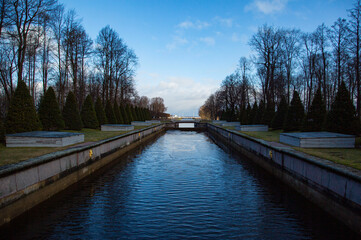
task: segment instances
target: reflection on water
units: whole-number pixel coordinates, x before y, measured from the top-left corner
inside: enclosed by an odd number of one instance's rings
[[[13,238],[24,239],[161,239],[331,239],[344,239],[356,237],[340,224],[246,159],[238,157],[227,150],[223,150],[216,145],[204,134],[189,132],[169,131],[152,144],[125,156],[117,163],[69,189],[31,211],[0,231],[0,238],[9,239]]]

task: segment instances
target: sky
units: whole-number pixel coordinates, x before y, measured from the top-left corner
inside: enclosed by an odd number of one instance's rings
[[[330,27],[339,17],[348,18],[347,10],[353,7],[354,0],[58,0],[64,4],[67,10],[74,9],[90,37],[95,40],[100,30],[107,25],[114,29],[129,47],[133,49],[139,60],[135,80],[139,96],[160,97],[164,99],[168,114],[182,116],[197,116],[199,108],[211,94],[217,90],[226,76],[234,72],[241,57],[249,57],[252,53],[248,43],[259,27],[265,24],[276,27],[295,28],[305,32],[312,32],[323,23]]]

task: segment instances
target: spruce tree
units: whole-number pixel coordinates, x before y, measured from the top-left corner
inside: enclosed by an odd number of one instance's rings
[[[81,116],[84,127],[87,128],[95,129],[99,127],[99,123],[96,114],[93,104],[93,101],[90,95],[90,93],[86,98],[83,104],[81,112]]]
[[[151,113],[149,109],[146,109],[146,120],[151,120],[152,118],[152,117]]]
[[[107,119],[108,119],[108,123],[112,124],[116,124],[116,120],[113,107],[112,106],[110,101],[108,100],[106,104],[105,111]]]
[[[124,125],[125,124],[129,124],[128,116],[125,108],[121,103],[120,105],[120,109],[119,107],[120,111],[121,116],[122,115]]]
[[[106,117],[102,102],[100,98],[98,97],[95,105],[95,109],[97,117],[97,118],[99,125],[102,125],[107,123],[108,122]]]
[[[83,127],[81,117],[78,108],[76,99],[74,94],[71,90],[68,94],[63,110],[63,117],[65,124],[65,126],[67,129],[80,131]]]
[[[331,109],[328,115],[327,120],[327,130],[329,131],[348,134],[355,134],[359,133],[360,129],[360,124],[356,116],[355,108],[350,98],[350,95],[348,91],[344,82],[342,81],[337,92],[335,100],[332,104]]]
[[[324,121],[325,123],[326,111],[326,107],[322,97],[321,90],[322,89],[318,88],[314,97],[311,105],[305,119],[302,130],[305,131],[309,132],[320,131],[323,129]]]
[[[143,121],[146,121],[145,113],[145,109],[143,108],[139,108],[140,113],[141,117],[142,122]]]
[[[64,121],[61,114],[58,103],[57,104],[55,93],[52,87],[49,87],[42,98],[41,99],[39,106],[39,117],[43,127],[43,130],[57,130],[64,129],[65,126]]]
[[[141,115],[140,110],[136,105],[135,110],[135,111],[137,118],[138,121],[143,121]]]
[[[133,121],[134,121],[133,113],[132,112],[131,108],[129,104],[127,104],[126,107],[126,113],[128,118],[128,122],[131,123]]]
[[[282,129],[284,124],[286,115],[288,110],[288,105],[286,99],[284,95],[282,95],[281,100],[277,108],[277,111],[272,121],[271,126],[274,129]]]
[[[5,124],[6,133],[10,134],[13,133],[34,131],[41,130],[41,123],[36,112],[33,100],[26,85],[24,81],[20,80],[12,98],[11,98],[7,116]]]
[[[253,122],[255,123],[253,124],[262,124],[263,117],[265,110],[265,105],[262,99],[259,104],[258,109]]]
[[[304,107],[298,93],[295,89],[292,100],[285,119],[284,127],[284,131],[296,131],[301,130],[304,116]]]
[[[253,105],[252,109],[249,116],[248,123],[249,124],[255,124],[255,120],[258,110],[258,106],[256,100]]]
[[[123,123],[123,119],[121,114],[120,111],[119,107],[116,101],[115,100],[113,107],[114,114],[116,119],[116,121],[118,124],[122,124]]]
[[[241,121],[240,121],[242,125],[246,125],[250,124],[249,121],[250,116],[252,109],[249,103],[248,102],[247,108],[245,110],[243,116],[242,114],[242,118]]]
[[[266,125],[270,126],[273,118],[274,118],[275,114],[275,106],[273,101],[271,100],[268,101],[268,102],[262,118],[262,124],[266,124]]]

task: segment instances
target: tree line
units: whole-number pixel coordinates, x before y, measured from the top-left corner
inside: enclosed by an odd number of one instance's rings
[[[250,57],[241,57],[237,69],[223,80],[220,88],[208,98],[199,111],[199,115],[204,118],[211,119],[220,118],[235,121],[241,121],[242,124],[263,123],[271,125],[277,114],[281,109],[286,112],[294,107],[292,102],[297,102],[300,121],[296,130],[301,130],[307,123],[314,122],[316,119],[306,117],[314,110],[313,102],[317,99],[316,103],[323,106],[325,114],[322,120],[322,129],[327,129],[327,122],[333,122],[329,118],[339,118],[332,113],[338,105],[337,101],[346,101],[345,97],[339,98],[343,96],[348,96],[350,104],[348,110],[350,115],[348,126],[353,126],[355,130],[350,132],[358,132],[361,116],[361,81],[360,76],[361,52],[361,0],[356,0],[352,8],[348,10],[348,19],[338,18],[332,26],[319,25],[314,32],[307,33],[295,28],[289,29],[266,25],[259,27],[257,32],[253,35],[248,43],[253,53]],[[282,121],[281,125],[287,129]]]
[[[40,112],[41,101],[51,85],[61,112],[65,108],[67,97],[72,93],[79,111],[81,112],[88,95],[93,101],[100,99],[104,109],[108,103],[114,107],[114,103],[124,108],[128,106],[132,108],[149,109],[160,104],[164,108],[156,107],[161,113],[151,111],[151,117],[160,115],[165,111],[164,102],[160,103],[158,98],[150,99],[145,96],[139,96],[135,88],[134,79],[138,62],[138,58],[134,52],[124,41],[115,30],[108,26],[101,29],[94,42],[83,27],[80,19],[74,10],[65,10],[64,6],[56,0],[0,0],[0,119],[6,119],[16,88],[24,82],[35,105]]]

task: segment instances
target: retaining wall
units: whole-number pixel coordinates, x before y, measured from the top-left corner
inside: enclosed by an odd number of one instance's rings
[[[150,139],[155,135],[165,130],[164,125],[161,124],[128,133],[84,146],[71,148],[24,161],[17,164],[10,165],[0,168],[0,225],[8,222],[38,204],[42,202],[71,185],[75,183],[114,160],[126,152],[146,141]]]
[[[219,141],[225,142],[251,159],[300,193],[358,233],[361,234],[361,176],[360,171],[339,165],[329,161],[304,154],[296,151],[289,147],[285,147],[265,141],[253,138],[241,133],[231,130],[227,130],[208,123],[208,132]]]

